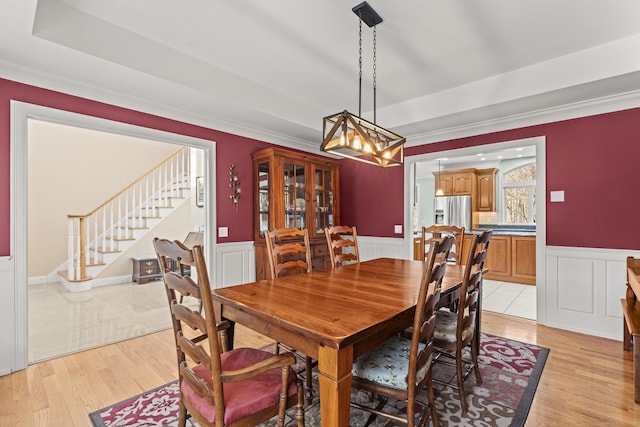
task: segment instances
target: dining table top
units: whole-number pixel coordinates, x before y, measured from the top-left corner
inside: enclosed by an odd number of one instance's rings
[[[423,261],[387,258],[377,259],[343,266],[339,269],[292,276],[217,289],[213,291],[213,299],[223,305],[232,305],[237,312],[250,315],[253,321],[270,322],[275,327],[281,326],[322,345],[339,348],[357,343],[361,338],[372,335],[376,329],[387,330],[395,321],[398,330],[410,325],[412,321],[424,265]],[[462,281],[464,266],[448,264],[441,292],[444,296],[457,289]],[[316,353],[310,348],[300,348],[312,356]]]

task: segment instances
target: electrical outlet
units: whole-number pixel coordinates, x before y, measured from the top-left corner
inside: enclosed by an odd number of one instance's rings
[[[394,225],[394,233],[397,234],[402,234],[402,225]]]
[[[228,227],[219,227],[218,230],[218,237],[222,238],[227,237],[229,236],[228,231]]]

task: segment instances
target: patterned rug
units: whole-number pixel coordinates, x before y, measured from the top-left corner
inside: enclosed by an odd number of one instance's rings
[[[435,384],[436,406],[440,426],[524,426],[534,395],[550,349],[482,333],[479,362],[483,383],[477,385],[473,373],[465,383],[468,409],[466,415],[462,414],[457,391],[445,385]],[[90,418],[94,427],[165,427],[176,426],[179,397],[177,382],[170,383],[90,414]],[[433,369],[434,379],[447,383],[455,383],[455,369],[445,363],[436,363]],[[316,391],[314,402],[305,409],[306,427],[320,426],[319,405]],[[352,408],[350,426],[363,426],[369,414]],[[390,400],[384,410],[403,414],[406,406],[403,402]],[[377,426],[388,426],[402,425],[379,417],[370,425]],[[360,402],[368,402],[365,393],[354,392],[351,398]],[[263,427],[275,426],[275,422],[268,422]],[[188,421],[187,426],[197,427],[196,423]],[[296,425],[292,418],[289,424]]]

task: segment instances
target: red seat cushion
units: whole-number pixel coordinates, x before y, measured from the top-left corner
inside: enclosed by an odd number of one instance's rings
[[[230,424],[266,408],[274,405],[278,402],[281,385],[281,368],[276,368],[247,380],[223,384],[225,407],[225,424]],[[239,348],[221,354],[222,371],[229,371],[244,368],[274,356],[273,353],[251,348]],[[212,424],[215,420],[215,408],[204,399],[198,396],[190,386],[183,382],[180,389],[186,400]],[[211,372],[200,364],[193,369],[197,376],[206,380],[213,390]],[[296,375],[291,370],[289,377],[288,395],[292,396],[297,392]]]

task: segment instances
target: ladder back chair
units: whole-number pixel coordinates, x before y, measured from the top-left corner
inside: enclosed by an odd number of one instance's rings
[[[312,271],[310,242],[307,229],[301,230],[294,228],[283,228],[265,231],[265,237],[271,278],[276,279],[284,276],[309,273]],[[289,352],[293,352],[298,359],[304,362],[305,366],[305,382],[307,389],[307,402],[311,403],[313,395],[312,380],[312,369],[317,363],[310,357],[297,351],[293,348],[280,343],[276,343],[276,352],[281,348]]]
[[[282,228],[268,231],[265,232],[265,237],[271,277],[273,279],[288,275],[310,273],[312,269],[310,245],[309,240],[308,229],[300,230],[296,228]]]
[[[453,235],[455,240],[454,241],[452,249],[449,254],[449,259],[455,260],[455,264],[460,265],[463,259],[463,248],[465,231],[465,227],[460,227],[440,225],[434,225],[427,227],[422,227],[421,252],[425,258],[429,251],[429,245],[432,241],[440,239],[444,235]]]
[[[438,419],[435,411],[431,369],[433,356],[433,336],[441,286],[446,268],[447,254],[452,245],[453,237],[447,236],[432,243],[423,270],[410,339],[398,335],[389,339],[379,346],[360,357],[354,362],[352,370],[353,378],[353,387],[378,395],[381,403],[373,408],[352,401],[352,406],[371,413],[367,425],[378,415],[402,422],[410,427],[416,426],[415,415],[421,415],[417,425],[426,425],[430,415],[434,426],[438,427]],[[397,414],[390,414],[382,411],[389,397],[407,401],[405,417]],[[419,398],[420,391],[426,391],[427,403]],[[417,407],[423,407],[421,413],[416,413]]]
[[[340,267],[343,263],[352,261],[356,263],[360,262],[357,238],[357,234],[356,227],[342,226],[336,226],[324,229],[328,247],[332,268],[333,269]]]
[[[303,389],[292,368],[296,358],[289,353],[275,355],[267,351],[249,348],[241,348],[225,351],[225,341],[221,333],[230,326],[229,321],[216,324],[209,279],[201,246],[197,245],[190,249],[180,242],[155,238],[154,246],[162,268],[163,279],[169,302],[177,354],[180,396],[178,426],[184,427],[189,416],[203,427],[242,426],[253,426],[277,416],[279,426],[284,426],[285,410],[295,406],[295,418],[298,426],[304,426],[303,399]],[[198,310],[179,302],[178,294],[196,296],[203,301],[204,315]],[[182,266],[187,265],[196,270],[198,283],[188,276],[184,275]],[[182,267],[171,272],[169,259]]]
[[[464,273],[460,293],[458,308],[457,312],[441,310],[437,311],[436,325],[434,336],[434,342],[437,354],[435,358],[436,362],[443,357],[454,359],[456,371],[457,387],[450,385],[458,390],[462,411],[466,414],[467,406],[464,388],[464,383],[473,369],[478,384],[482,384],[482,379],[478,364],[479,337],[476,326],[476,317],[478,313],[484,267],[492,231],[486,231],[474,235]],[[464,350],[470,346],[471,362],[463,359]],[[468,365],[467,371],[463,372],[464,364]]]

